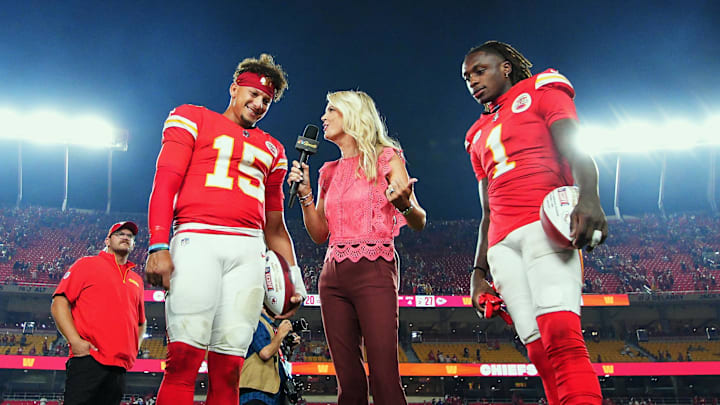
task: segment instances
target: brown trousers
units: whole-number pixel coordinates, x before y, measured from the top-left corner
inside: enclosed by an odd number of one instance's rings
[[[332,260],[325,262],[319,281],[319,291],[324,329],[337,376],[338,386],[338,405],[368,405],[368,381],[365,372],[361,347],[364,339],[370,376],[370,386],[375,405],[407,405],[398,370],[398,271],[394,263],[380,258],[374,261],[363,258],[356,263],[346,260],[339,263]]]

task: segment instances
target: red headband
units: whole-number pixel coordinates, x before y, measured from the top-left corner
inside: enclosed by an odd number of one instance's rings
[[[245,72],[241,73],[236,80],[236,84],[240,86],[247,86],[255,88],[262,91],[268,95],[273,99],[275,94],[275,89],[271,79],[267,76],[251,72]]]

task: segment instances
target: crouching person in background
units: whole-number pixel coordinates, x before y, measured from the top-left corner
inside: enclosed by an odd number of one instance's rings
[[[297,345],[300,341],[300,336],[294,333],[292,323],[288,320],[284,320],[275,328],[273,313],[263,308],[260,320],[247,353],[240,377],[240,405],[278,405],[285,404],[287,400],[285,386],[294,384],[289,379],[289,368],[287,364],[285,355],[290,356],[289,352],[284,355],[281,347],[286,337],[291,333],[292,339],[291,347]]]

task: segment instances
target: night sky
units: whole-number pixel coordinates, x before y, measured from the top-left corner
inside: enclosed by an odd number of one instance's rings
[[[319,125],[327,91],[357,89],[369,92],[386,118],[390,134],[399,139],[405,150],[411,175],[420,178],[415,190],[430,219],[480,217],[477,188],[463,144],[465,131],[479,115],[480,107],[467,92],[459,68],[468,48],[494,38],[512,44],[534,63],[533,74],[554,66],[575,85],[577,109],[583,122],[612,127],[622,117],[638,117],[658,123],[671,116],[697,120],[719,112],[720,73],[720,1],[649,2],[643,1],[567,2],[456,2],[230,1],[160,2],[4,1],[0,11],[0,106],[26,111],[49,107],[68,115],[99,114],[130,133],[128,152],[114,153],[113,211],[146,211],[163,122],[169,110],[183,103],[199,104],[222,113],[229,102],[228,89],[235,65],[243,58],[270,52],[289,74],[290,89],[258,125],[284,143],[292,160],[294,141],[308,122]],[[60,207],[63,194],[64,147],[24,144],[24,203]],[[667,209],[672,210],[707,209],[706,196],[708,149],[668,154]],[[70,207],[105,209],[107,152],[75,147],[70,150]],[[656,211],[660,154],[624,155],[620,198],[625,214]],[[0,139],[0,204],[14,204],[17,187],[17,143]],[[615,156],[599,156],[602,201],[608,215],[612,210]],[[340,155],[336,146],[324,141],[319,154],[310,159],[312,171]],[[297,207],[286,214],[289,219],[301,216]]]

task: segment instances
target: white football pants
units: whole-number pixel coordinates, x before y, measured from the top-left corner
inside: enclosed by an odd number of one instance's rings
[[[582,285],[583,274],[581,252],[577,250],[564,249],[553,246],[543,230],[539,220],[512,231],[503,241],[489,248],[487,258],[496,289],[506,303],[508,311],[511,316],[520,340],[526,344],[541,338],[535,317],[549,313],[563,311],[571,311],[580,315]]]
[[[259,320],[264,297],[263,283],[266,247],[262,231],[255,229],[242,229],[250,236],[197,233],[189,232],[178,233],[171,239],[170,250],[174,266],[165,305],[168,338],[170,342],[182,342],[195,347],[222,354],[245,356]]]

